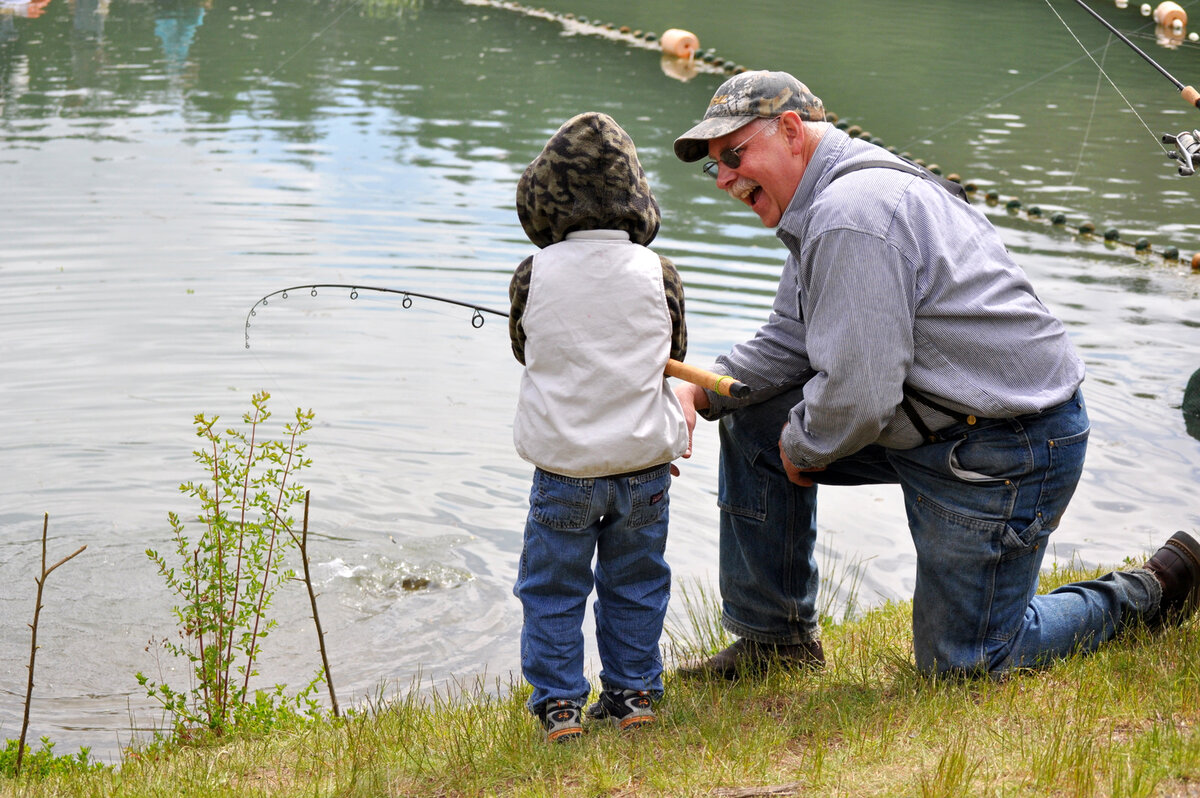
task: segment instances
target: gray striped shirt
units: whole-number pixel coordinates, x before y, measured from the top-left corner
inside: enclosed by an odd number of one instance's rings
[[[950,408],[985,418],[1008,418],[1043,410],[1068,400],[1083,380],[1084,368],[1059,320],[1042,304],[985,215],[932,182],[893,169],[865,169],[834,178],[839,169],[856,162],[892,158],[885,151],[828,126],[775,233],[789,250],[770,317],[754,337],[717,359],[717,368],[756,389],[749,398],[736,401],[710,394],[711,408],[702,415],[712,419],[738,406],[761,401],[807,379],[803,401],[793,408],[783,436],[784,448],[796,466],[818,468],[871,444],[903,449],[921,444],[921,438],[899,406],[904,384]],[[951,418],[916,402],[924,422],[935,431],[953,422]]]

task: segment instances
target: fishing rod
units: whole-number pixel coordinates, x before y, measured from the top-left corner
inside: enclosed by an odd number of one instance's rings
[[[347,284],[315,283],[288,287],[274,291],[260,298],[250,309],[245,319],[245,348],[250,349],[249,333],[252,317],[256,316],[258,307],[268,305],[270,299],[277,296],[287,300],[291,292],[307,289],[312,297],[316,297],[319,289],[348,289],[350,298],[356,301],[360,291],[394,294],[402,296],[401,304],[406,309],[412,306],[414,297],[465,307],[472,310],[471,325],[478,330],[485,322],[484,313],[507,318],[510,313],[476,304],[433,295],[392,288]],[[680,379],[715,392],[720,395],[735,398],[743,398],[751,392],[751,388],[727,375],[722,375],[670,358],[663,373],[667,376]]]
[[[1175,145],[1176,150],[1167,154],[1169,158],[1179,161],[1178,172],[1180,176],[1189,176],[1195,173],[1197,165],[1200,164],[1200,130],[1185,130],[1177,134],[1163,134],[1162,143]],[[1200,91],[1176,78],[1083,1],[1074,1],[1172,83],[1187,103],[1200,109]]]

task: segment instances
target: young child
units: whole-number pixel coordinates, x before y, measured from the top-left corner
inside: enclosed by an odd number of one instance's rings
[[[688,437],[682,409],[662,374],[669,356],[682,361],[686,351],[683,288],[674,264],[645,247],[659,231],[660,213],[629,135],[609,115],[585,112],[565,122],[526,169],[517,187],[517,211],[525,233],[541,250],[519,264],[510,286],[510,334],[514,355],[525,367],[514,425],[514,442],[519,455],[536,466],[515,593],[523,604],[522,672],[534,689],[527,706],[541,721],[547,741],[563,741],[583,735],[581,714],[592,687],[584,675],[583,619],[588,596],[596,588],[595,617],[602,689],[599,700],[586,710],[588,718],[628,729],[654,722],[652,703],[662,696],[662,662],[658,645],[669,597],[670,570],[664,558],[672,462],[686,450]]]

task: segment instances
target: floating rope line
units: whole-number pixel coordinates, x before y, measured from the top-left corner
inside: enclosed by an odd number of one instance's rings
[[[559,14],[539,8],[534,8],[506,0],[461,0],[465,5],[489,7],[506,10],[532,17],[560,23],[568,33],[595,36],[623,43],[637,48],[658,51],[663,50],[657,33],[633,29],[629,27],[593,21],[573,13]],[[682,69],[672,76],[688,79],[698,73],[721,74],[734,74],[746,71],[746,67],[734,63],[716,55],[715,51],[709,50],[696,53],[694,57],[680,60]]]
[[[944,174],[940,166],[887,145],[858,125],[853,124],[826,108],[826,119],[849,135],[877,145],[891,153],[911,161],[964,186],[971,201],[978,201],[980,196],[989,207],[1004,206],[1012,217],[1023,217],[1029,222],[1047,225],[1056,230],[1072,230],[1079,240],[1102,240],[1110,247],[1128,247],[1136,255],[1145,257],[1157,253],[1164,262],[1175,263],[1187,260],[1178,247],[1170,245],[1157,248],[1145,237],[1126,242],[1117,228],[1108,226],[1098,233],[1099,227],[1090,221],[1070,222],[1064,212],[1047,213],[1036,205],[1026,206],[1018,197],[1001,195],[997,189],[981,191],[977,181],[965,181],[956,173]],[[658,34],[593,20],[570,13],[560,14],[506,0],[461,0],[466,5],[496,8],[558,23],[568,32],[579,35],[592,35],[647,50],[661,50]],[[750,67],[720,56],[713,49],[697,50],[694,57],[686,59],[688,69],[668,69],[671,57],[663,55],[663,68],[674,77],[687,80],[699,73],[731,75],[747,71]],[[1191,272],[1200,274],[1200,251],[1190,257]]]

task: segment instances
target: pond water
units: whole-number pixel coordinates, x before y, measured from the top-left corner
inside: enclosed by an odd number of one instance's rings
[[[88,546],[46,580],[29,736],[49,735],[61,754],[86,745],[107,761],[160,718],[133,678],[139,670],[186,688],[186,672],[148,644],[172,633],[171,601],[144,549],[170,549],[167,514],[199,511],[177,485],[203,476],[192,458],[196,412],[236,422],[257,390],[268,390],[279,426],[299,407],[313,408],[310,545],[335,683],[343,706],[377,695],[478,679],[506,684],[518,664],[519,604],[511,595],[531,469],[512,452],[511,423],[520,368],[511,357],[502,318],[473,328],[468,309],[380,294],[299,290],[246,316],[259,297],[288,286],[331,282],[397,288],[506,308],[510,272],[531,250],[512,209],[517,176],[561,122],[584,109],[610,112],[634,137],[664,213],[656,248],[679,265],[686,284],[692,361],[701,365],[754,331],[769,307],[783,254],[771,232],[671,153],[671,140],[695,121],[723,76],[716,66],[686,72],[643,40],[579,22],[579,17],[648,32],[685,27],[724,60],[796,73],[846,122],[979,185],[979,198],[1048,305],[1064,318],[1086,362],[1093,432],[1086,474],[1063,526],[1052,540],[1052,561],[1110,565],[1143,555],[1174,529],[1200,527],[1200,443],[1188,436],[1179,410],[1184,386],[1200,365],[1200,277],[1189,265],[1200,244],[1200,177],[1178,177],[1158,137],[1200,125],[1169,83],[1065,0],[792,3],[644,2],[618,12],[601,0],[546,2],[541,11],[455,0],[208,0],[0,0],[0,586],[0,736],[20,733],[43,516],[49,514],[49,561]],[[830,581],[854,572],[859,605],[910,597],[914,555],[894,489],[824,489],[819,553]],[[705,424],[673,490],[670,556],[678,586],[711,589],[716,577],[716,431]],[[304,590],[295,585],[275,599],[280,626],[267,641],[260,684],[305,682],[319,664]],[[1096,0],[1106,16],[1184,83],[1200,81],[1200,49],[1186,40],[1161,44],[1146,17]],[[1152,253],[1076,233],[1084,221],[1152,242]],[[1161,257],[1169,245],[1183,251],[1183,262]]]

